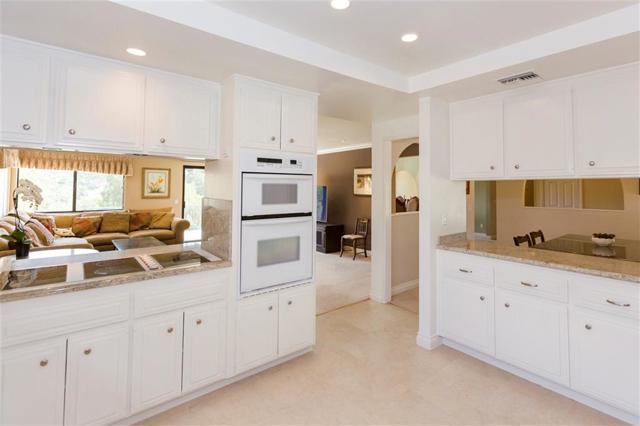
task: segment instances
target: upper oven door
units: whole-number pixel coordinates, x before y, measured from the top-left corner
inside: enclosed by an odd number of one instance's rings
[[[313,179],[311,175],[282,174],[254,173],[243,173],[242,186],[242,214],[243,218],[272,215],[303,213],[311,213],[313,208]]]

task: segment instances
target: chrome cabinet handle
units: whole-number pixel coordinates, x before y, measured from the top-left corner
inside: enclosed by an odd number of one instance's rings
[[[589,324],[585,324],[585,329],[587,330],[591,330],[592,328],[593,327]]]
[[[22,125],[23,130],[27,131],[31,129],[31,128],[30,124],[26,123]]]
[[[589,166],[595,166],[596,162],[595,164],[595,160],[594,162],[593,160],[588,162]]]
[[[508,307],[509,309],[510,305],[509,303],[505,303],[504,305],[507,309]]]
[[[274,310],[273,309],[273,306],[269,306],[268,309],[270,311]]]
[[[46,359],[42,360],[41,360],[39,364],[40,364],[41,367],[44,367],[48,365],[48,360]]]
[[[167,333],[171,333],[175,330],[174,329],[173,327],[169,327],[167,330]]]
[[[494,165],[490,165],[490,170],[494,170],[495,169]]]
[[[203,320],[200,319],[196,320],[196,324],[199,325],[203,324],[202,323],[202,321]]]
[[[84,350],[84,354],[87,355],[91,354],[92,350],[91,348],[88,348]]]
[[[463,268],[459,268],[459,271],[463,273],[472,273],[472,270],[465,269]]]
[[[273,135],[270,139],[272,140],[270,141],[275,141],[276,139],[275,135],[274,137]]]
[[[68,132],[70,135],[74,135],[76,134],[76,130],[74,129],[69,129]]]
[[[292,305],[292,301],[290,299],[287,304],[290,305]]]
[[[290,138],[289,143],[294,143],[295,142],[294,138]]]
[[[613,305],[621,307],[629,307],[632,305],[629,303],[622,303],[614,301],[610,299],[606,299],[606,302]]]
[[[526,282],[522,281],[519,283],[523,286],[536,288],[537,287],[539,286],[537,284],[533,284]]]
[[[166,140],[165,138],[160,138],[159,142],[163,144],[167,141]]]
[[[480,300],[483,301],[485,300],[485,297],[484,296],[480,296]]]
[[[519,164],[515,164],[514,167],[515,169],[519,169],[520,167],[520,165]]]

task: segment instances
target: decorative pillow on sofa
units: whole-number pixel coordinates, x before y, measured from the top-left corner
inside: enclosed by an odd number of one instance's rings
[[[33,219],[25,226],[30,228],[36,233],[39,240],[42,246],[48,246],[54,243],[55,238],[53,234],[40,222],[36,219],[31,218]]]
[[[155,211],[151,213],[151,222],[149,228],[152,229],[170,229],[173,220],[175,215],[174,213],[164,212],[155,212]]]
[[[130,213],[111,213],[104,213],[102,216],[102,222],[100,226],[100,233],[128,233],[130,224]]]
[[[149,211],[144,211],[140,212],[131,213],[129,225],[129,232],[149,228],[152,218],[152,213]]]
[[[49,230],[49,232],[53,233],[54,228],[57,228],[56,224],[55,217],[51,215],[46,215],[34,214],[30,217],[37,220]]]
[[[97,233],[100,226],[102,220],[102,216],[85,216],[83,217],[75,217],[72,222],[72,226],[71,229],[74,235],[78,237],[82,237],[90,235]]]
[[[71,228],[54,228],[54,235],[57,237],[62,237],[60,238],[69,237],[75,237],[75,235],[72,230]]]

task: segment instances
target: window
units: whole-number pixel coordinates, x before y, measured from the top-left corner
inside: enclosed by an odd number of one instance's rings
[[[42,189],[42,203],[36,210],[44,212],[67,212],[101,210],[117,210],[123,208],[124,183],[124,176],[118,175],[58,170],[26,169],[18,169],[18,180],[27,179]],[[34,207],[25,202],[22,206],[19,198],[18,207],[32,211]]]

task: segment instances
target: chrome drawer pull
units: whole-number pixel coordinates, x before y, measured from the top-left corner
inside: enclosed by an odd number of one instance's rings
[[[606,302],[613,305],[621,307],[629,307],[632,305],[629,303],[621,303],[608,299],[606,299]]]
[[[521,280],[520,284],[527,287],[531,287],[535,288],[539,286],[537,284],[533,284],[522,281]]]
[[[472,273],[472,270],[462,269],[464,268],[459,268],[459,271],[463,273]]]

